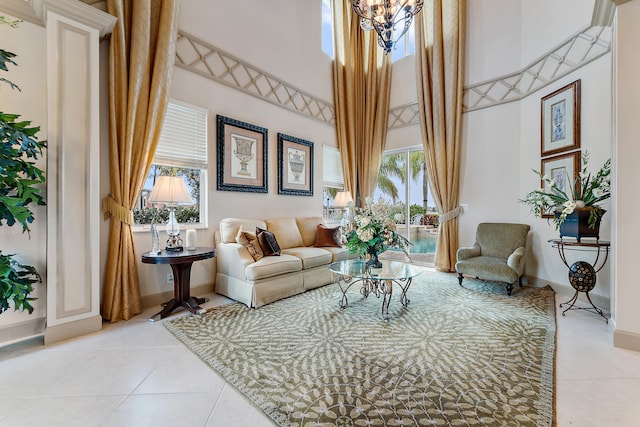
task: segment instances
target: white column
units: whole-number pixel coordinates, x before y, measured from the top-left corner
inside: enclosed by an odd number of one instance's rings
[[[48,113],[47,188],[47,324],[45,331],[45,344],[92,332],[101,329],[99,264],[100,260],[100,190],[99,53],[100,33],[105,26],[113,25],[115,18],[86,5],[75,2],[43,2],[40,9],[47,28],[47,109]]]
[[[635,266],[638,262],[638,245],[640,241],[640,224],[636,215],[640,208],[640,200],[636,183],[640,180],[638,136],[640,129],[638,118],[640,114],[640,80],[637,75],[640,68],[637,43],[640,38],[640,0],[634,0],[627,2],[618,1],[615,46],[614,95],[615,115],[614,180],[614,190],[612,194],[612,205],[614,218],[612,231],[614,250],[614,276],[615,290],[612,316],[614,346],[640,351],[640,289],[638,275]]]

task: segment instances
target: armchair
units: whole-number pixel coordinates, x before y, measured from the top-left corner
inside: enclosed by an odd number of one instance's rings
[[[462,286],[463,274],[467,274],[483,280],[505,282],[508,296],[512,294],[513,286],[517,279],[521,287],[526,251],[526,242],[530,226],[525,224],[495,223],[482,223],[478,225],[475,244],[470,247],[462,247],[458,249],[457,256],[456,269],[460,286]]]

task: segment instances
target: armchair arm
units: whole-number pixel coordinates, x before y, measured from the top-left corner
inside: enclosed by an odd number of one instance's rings
[[[246,247],[236,243],[218,243],[216,256],[217,260],[217,271],[226,275],[238,278],[242,280],[246,280],[245,270],[247,266],[255,262],[253,258]]]
[[[518,273],[518,275],[522,275],[524,266],[525,247],[519,247],[507,258],[507,265],[512,269]]]
[[[462,247],[458,249],[457,254],[457,259],[458,261],[467,259],[481,255],[481,249],[478,243],[474,243],[474,245],[470,247]]]

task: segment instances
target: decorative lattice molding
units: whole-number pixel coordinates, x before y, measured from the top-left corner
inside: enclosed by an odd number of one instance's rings
[[[178,37],[176,65],[193,72],[279,106],[335,126],[335,110],[332,104],[307,93],[262,70],[243,61],[181,30]],[[610,52],[612,29],[606,26],[590,26],[580,31],[566,40],[519,71],[465,87],[463,94],[463,111],[468,112],[520,100],[567,75],[596,59]],[[419,124],[418,103],[416,102],[391,109],[389,115],[389,129]]]
[[[463,97],[463,111],[468,112],[520,100],[567,75],[609,52],[612,34],[612,27],[591,26],[580,31],[566,40],[519,71],[483,82],[470,85],[464,88]],[[418,106],[417,102],[412,104],[404,105],[391,110],[389,116],[389,128],[397,128],[419,123]]]
[[[177,42],[176,65],[180,67],[273,104],[335,126],[335,110],[332,104],[298,89],[282,80],[223,51],[185,32],[180,29]]]

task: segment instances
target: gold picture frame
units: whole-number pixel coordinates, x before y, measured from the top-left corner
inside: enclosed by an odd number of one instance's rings
[[[581,167],[581,159],[580,152],[576,151],[547,158],[541,159],[541,171],[543,175],[548,176],[556,183],[556,185],[568,195],[579,189],[579,184],[578,180]],[[544,180],[541,180],[541,186],[544,192],[551,192],[551,189],[546,187],[547,185]],[[544,218],[550,218],[554,217],[554,212],[543,212],[541,216]]]
[[[542,98],[541,103],[541,157],[544,157],[580,148],[580,95],[581,81],[577,80]]]

